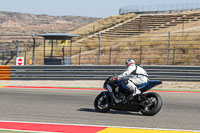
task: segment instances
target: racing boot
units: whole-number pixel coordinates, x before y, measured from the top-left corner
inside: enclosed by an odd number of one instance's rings
[[[139,95],[140,93],[141,95],[141,91],[139,89],[135,88],[135,92],[134,90],[133,94],[131,94],[128,98],[129,100],[133,100],[135,96]]]
[[[141,94],[141,91],[139,89],[135,88],[135,93],[132,94],[133,97],[139,94]]]

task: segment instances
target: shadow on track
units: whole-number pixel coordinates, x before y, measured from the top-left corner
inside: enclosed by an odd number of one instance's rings
[[[136,112],[132,113],[134,112],[123,111],[111,110],[110,111],[106,113],[111,114],[118,114],[131,115],[143,116],[143,115],[139,113],[134,113]],[[97,112],[95,109],[85,108],[79,108],[81,109],[77,109],[77,111],[90,112],[99,113],[101,112]]]

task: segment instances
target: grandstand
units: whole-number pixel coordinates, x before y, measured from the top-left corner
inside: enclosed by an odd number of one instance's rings
[[[140,34],[145,33],[156,30],[159,30],[163,28],[167,28],[171,26],[175,26],[179,24],[188,23],[192,21],[198,21],[200,18],[200,12],[192,12],[187,14],[183,13],[167,14],[161,14],[139,15],[136,17],[119,24],[95,34],[95,36],[91,36],[91,38],[97,37],[98,39],[98,34],[101,33],[102,37],[111,39],[114,38],[128,38],[128,37]],[[84,39],[80,40],[83,41],[83,40]]]
[[[189,63],[185,63],[179,59],[174,59],[178,54],[181,58],[180,47],[183,51],[189,47],[194,47],[199,48],[198,43],[198,33],[189,31],[188,33],[185,32],[187,25],[193,25],[195,22],[198,23],[200,19],[200,12],[196,11],[191,11],[189,12],[176,13],[164,14],[141,14],[137,16],[126,21],[104,30],[85,38],[83,38],[77,41],[77,47],[74,47],[74,55],[78,47],[78,43],[81,44],[81,56],[82,63],[89,64],[98,64],[97,60],[99,53],[99,34],[101,34],[101,64],[122,64],[125,58],[132,57],[134,56],[137,60],[139,62],[143,64],[159,64],[166,65],[167,63],[168,52],[169,38],[167,30],[171,31],[173,36],[179,36],[179,38],[172,36],[171,45],[170,49],[171,49],[170,57],[173,58],[170,62],[170,64],[187,64],[191,65],[200,63],[196,57],[191,57],[191,53],[181,54],[184,56],[188,55],[188,60],[194,60]],[[80,62],[78,58],[81,58],[78,53],[74,58],[74,63]],[[156,55],[150,52],[146,57],[144,53],[148,53],[148,51],[154,51],[154,53],[160,53]],[[150,40],[153,36],[154,41]],[[178,31],[175,35],[174,31]],[[176,51],[172,50],[176,47]],[[117,57],[117,53],[121,54]],[[164,37],[160,37],[161,34]],[[175,30],[172,29],[175,28]]]

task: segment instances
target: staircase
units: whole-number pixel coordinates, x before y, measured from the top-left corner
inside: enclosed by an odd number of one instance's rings
[[[82,39],[76,41],[80,43],[82,43],[81,42],[96,38],[98,38],[98,35],[101,33],[102,38],[105,39],[112,39],[123,38],[127,38],[131,36],[138,35],[144,33],[170,27],[171,26],[175,26],[179,24],[186,23],[188,23],[192,21],[198,21],[200,18],[200,13],[196,12],[198,13],[191,13],[183,14],[185,13],[166,14],[156,14],[138,15],[137,17],[133,18],[121,23],[114,26],[110,28],[106,29],[94,34]]]

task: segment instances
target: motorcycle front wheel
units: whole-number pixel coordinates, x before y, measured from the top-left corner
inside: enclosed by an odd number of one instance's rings
[[[111,99],[110,95],[107,95],[103,93],[101,93],[95,98],[94,105],[95,110],[99,112],[104,113],[108,112],[111,108]]]
[[[162,99],[159,94],[155,93],[151,92],[153,93],[149,93],[145,94],[146,99],[142,102],[142,107],[141,105],[140,111],[143,115],[150,116],[152,116],[158,113],[160,110],[162,106]]]

